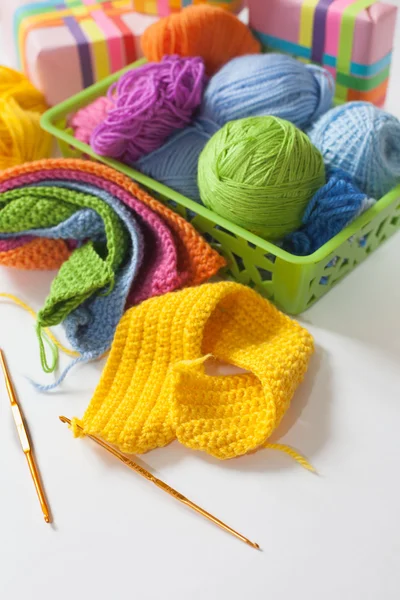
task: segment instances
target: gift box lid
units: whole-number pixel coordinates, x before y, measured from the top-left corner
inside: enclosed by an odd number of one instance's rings
[[[268,39],[276,38],[278,42],[287,42],[285,50],[301,57],[325,64],[333,63],[341,71],[350,73],[350,62],[360,65],[372,65],[384,59],[392,52],[397,10],[395,6],[371,0],[248,0],[250,15],[250,25],[264,43],[268,45]]]

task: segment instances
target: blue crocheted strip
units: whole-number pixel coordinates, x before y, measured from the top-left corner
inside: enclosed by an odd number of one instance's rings
[[[123,314],[128,294],[143,258],[144,244],[142,231],[133,214],[116,198],[107,192],[91,184],[53,180],[48,180],[40,185],[65,188],[97,196],[112,208],[124,224],[130,236],[130,248],[126,262],[117,273],[113,290],[107,295],[94,295],[70,314],[63,323],[66,331],[67,337],[73,348],[82,354],[89,360],[94,359],[102,354],[110,347],[117,325]]]
[[[29,229],[17,235],[31,235],[37,237],[82,241],[89,238],[95,241],[105,241],[104,223],[100,215],[91,209],[80,209],[70,217],[61,223],[52,227],[37,229]],[[0,239],[15,238],[15,233],[0,233]],[[48,184],[44,182],[40,182],[41,187]],[[28,187],[35,187],[39,184],[34,184]]]
[[[94,360],[107,351],[111,344],[117,326],[123,314],[128,294],[142,262],[144,251],[144,238],[141,229],[132,213],[116,198],[104,190],[94,185],[56,180],[50,180],[42,183],[46,185],[62,187],[95,195],[113,208],[126,227],[130,236],[131,244],[127,261],[117,273],[113,290],[107,295],[94,295],[71,313],[63,323],[68,340],[74,349],[81,353],[80,357],[72,361],[53,384],[47,385],[41,385],[32,381],[33,385],[41,391],[49,391],[55,388],[63,381],[70,370],[76,365]]]

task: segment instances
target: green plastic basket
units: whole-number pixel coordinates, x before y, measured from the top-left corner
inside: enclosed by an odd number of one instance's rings
[[[88,155],[122,172],[146,187],[151,193],[185,218],[217,249],[226,257],[227,263],[224,274],[228,277],[250,286],[273,301],[276,305],[287,313],[295,315],[307,309],[361,262],[400,227],[400,186],[395,188],[349,226],[313,254],[305,257],[295,256],[219,216],[206,208],[160,183],[117,161],[96,155],[89,146],[75,139],[66,125],[68,116],[105,93],[110,85],[128,70],[140,66],[145,61],[141,60],[95,84],[66,101],[47,111],[42,118],[42,127],[57,137],[63,156],[80,158]]]

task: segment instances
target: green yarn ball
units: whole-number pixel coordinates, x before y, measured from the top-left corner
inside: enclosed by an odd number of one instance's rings
[[[267,239],[276,240],[297,229],[300,225],[305,208],[316,191],[325,184],[325,171],[322,155],[312,144],[307,136],[292,124],[279,118],[271,116],[246,118],[228,123],[211,138],[200,155],[198,169],[198,182],[201,198],[204,205],[219,215],[240,226]]]

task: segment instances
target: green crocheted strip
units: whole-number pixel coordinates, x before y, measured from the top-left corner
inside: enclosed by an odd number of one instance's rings
[[[0,195],[0,233],[18,233],[31,229],[37,229],[54,226],[69,218],[73,213],[82,208],[88,208],[97,212],[103,220],[106,237],[106,248],[95,247],[91,241],[74,251],[69,258],[61,267],[51,286],[50,293],[38,315],[38,324],[43,327],[59,324],[76,308],[93,294],[104,288],[112,289],[116,270],[121,265],[128,247],[128,236],[125,226],[110,206],[95,196],[57,187],[20,188]]]
[[[21,188],[10,191],[0,194],[0,233],[18,233],[32,229],[45,228],[55,226],[67,219],[79,209],[76,206],[60,201],[55,202],[54,195],[44,194],[40,192],[41,188]],[[46,192],[50,189],[46,187]]]

